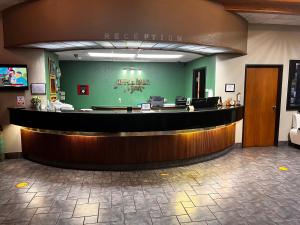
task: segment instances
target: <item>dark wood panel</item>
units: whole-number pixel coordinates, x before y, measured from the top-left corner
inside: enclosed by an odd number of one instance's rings
[[[21,129],[22,146],[23,156],[33,158],[39,161],[68,163],[81,164],[102,164],[106,165],[115,164],[136,164],[158,162],[167,162],[177,160],[182,160],[205,156],[222,151],[235,143],[235,123],[228,125],[212,129],[167,135],[133,136],[92,136],[70,135],[62,135],[35,131],[25,128]]]

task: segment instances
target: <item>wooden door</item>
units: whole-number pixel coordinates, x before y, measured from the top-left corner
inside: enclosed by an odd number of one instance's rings
[[[256,147],[277,145],[278,139],[278,129],[280,109],[280,99],[281,85],[282,67],[278,66],[254,67],[250,66],[246,68],[245,95],[245,109],[244,120],[243,143],[243,147]]]
[[[197,69],[193,71],[193,81],[192,94],[193,98],[205,98],[206,80],[206,68],[200,68],[202,69]]]

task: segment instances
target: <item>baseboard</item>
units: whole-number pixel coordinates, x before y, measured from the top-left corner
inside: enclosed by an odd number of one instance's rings
[[[294,144],[290,142],[288,142],[288,146],[298,149],[300,149],[300,145]]]
[[[235,143],[234,146],[234,148],[242,148],[242,143]]]
[[[278,147],[282,147],[292,145],[288,142],[290,141],[278,141]],[[242,143],[235,143],[234,146],[234,148],[243,148],[242,145]]]
[[[289,144],[289,142],[287,141],[278,141],[278,147],[283,146],[288,146]]]
[[[5,154],[5,159],[16,159],[23,158],[22,153],[23,152],[12,152],[10,153],[5,153],[4,156]]]

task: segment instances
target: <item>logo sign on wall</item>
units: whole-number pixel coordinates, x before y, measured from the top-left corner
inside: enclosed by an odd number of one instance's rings
[[[77,94],[80,95],[89,95],[89,85],[77,85]]]
[[[149,85],[150,85],[150,81],[148,80],[140,79],[136,78],[138,79],[118,79],[115,83],[113,87],[115,89],[119,89],[117,88],[122,87],[124,92],[125,93],[129,93],[131,94],[135,92],[142,92],[148,84]]]
[[[152,33],[141,33],[137,32],[131,33],[126,33],[116,32],[112,33],[106,32],[103,35],[103,39],[106,40],[134,40],[153,41],[159,41],[182,42],[184,38],[183,37],[182,35],[176,34],[172,34]]]

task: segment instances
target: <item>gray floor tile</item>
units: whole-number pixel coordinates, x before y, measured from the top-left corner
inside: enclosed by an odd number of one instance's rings
[[[100,209],[99,212],[98,222],[123,222],[124,220],[124,215],[122,211],[122,208],[109,208],[107,209]]]
[[[36,208],[49,207],[53,204],[54,200],[53,197],[34,197],[29,204],[27,208]]]
[[[30,223],[30,225],[55,225],[57,223],[59,216],[59,214],[57,213],[55,214],[38,214],[33,217]]]
[[[192,208],[186,208],[186,210],[192,221],[199,221],[212,220],[216,219],[215,217],[210,210],[206,207],[196,207]]]
[[[174,216],[185,215],[187,214],[184,208],[181,203],[170,203],[166,204],[161,204],[160,207],[163,215],[166,216]]]
[[[139,225],[152,225],[151,219],[148,212],[138,212],[134,213],[129,213],[125,215],[125,224],[128,225],[138,224]]]
[[[99,204],[98,203],[94,203],[92,204],[77,204],[75,208],[73,216],[76,217],[93,216],[98,215]]]
[[[59,219],[58,223],[56,224],[59,225],[83,225],[84,221],[84,218],[82,217],[80,218],[75,218],[63,219]]]
[[[188,166],[158,170],[113,172],[105,171],[91,171],[69,170],[45,166],[22,159],[14,160],[6,160],[0,163],[0,223],[7,225],[13,224],[24,225],[32,224],[47,225],[67,224],[126,225],[144,224],[205,225],[299,225],[300,221],[300,178],[300,150],[289,147],[262,148],[236,149],[228,154],[217,159]],[[15,183],[29,181],[29,187],[20,189],[15,188]],[[289,171],[279,171],[280,166],[287,166]]]
[[[208,195],[204,195],[200,194],[202,195],[190,196],[191,200],[195,206],[209,206],[209,205],[211,206],[216,205],[215,201]]]
[[[172,217],[168,217],[154,218],[152,219],[153,225],[180,225],[180,224],[175,216],[170,216]]]
[[[37,209],[16,209],[9,213],[9,214],[5,219],[3,222],[6,223],[17,223],[26,221],[30,221],[34,214],[35,214],[36,210]]]

